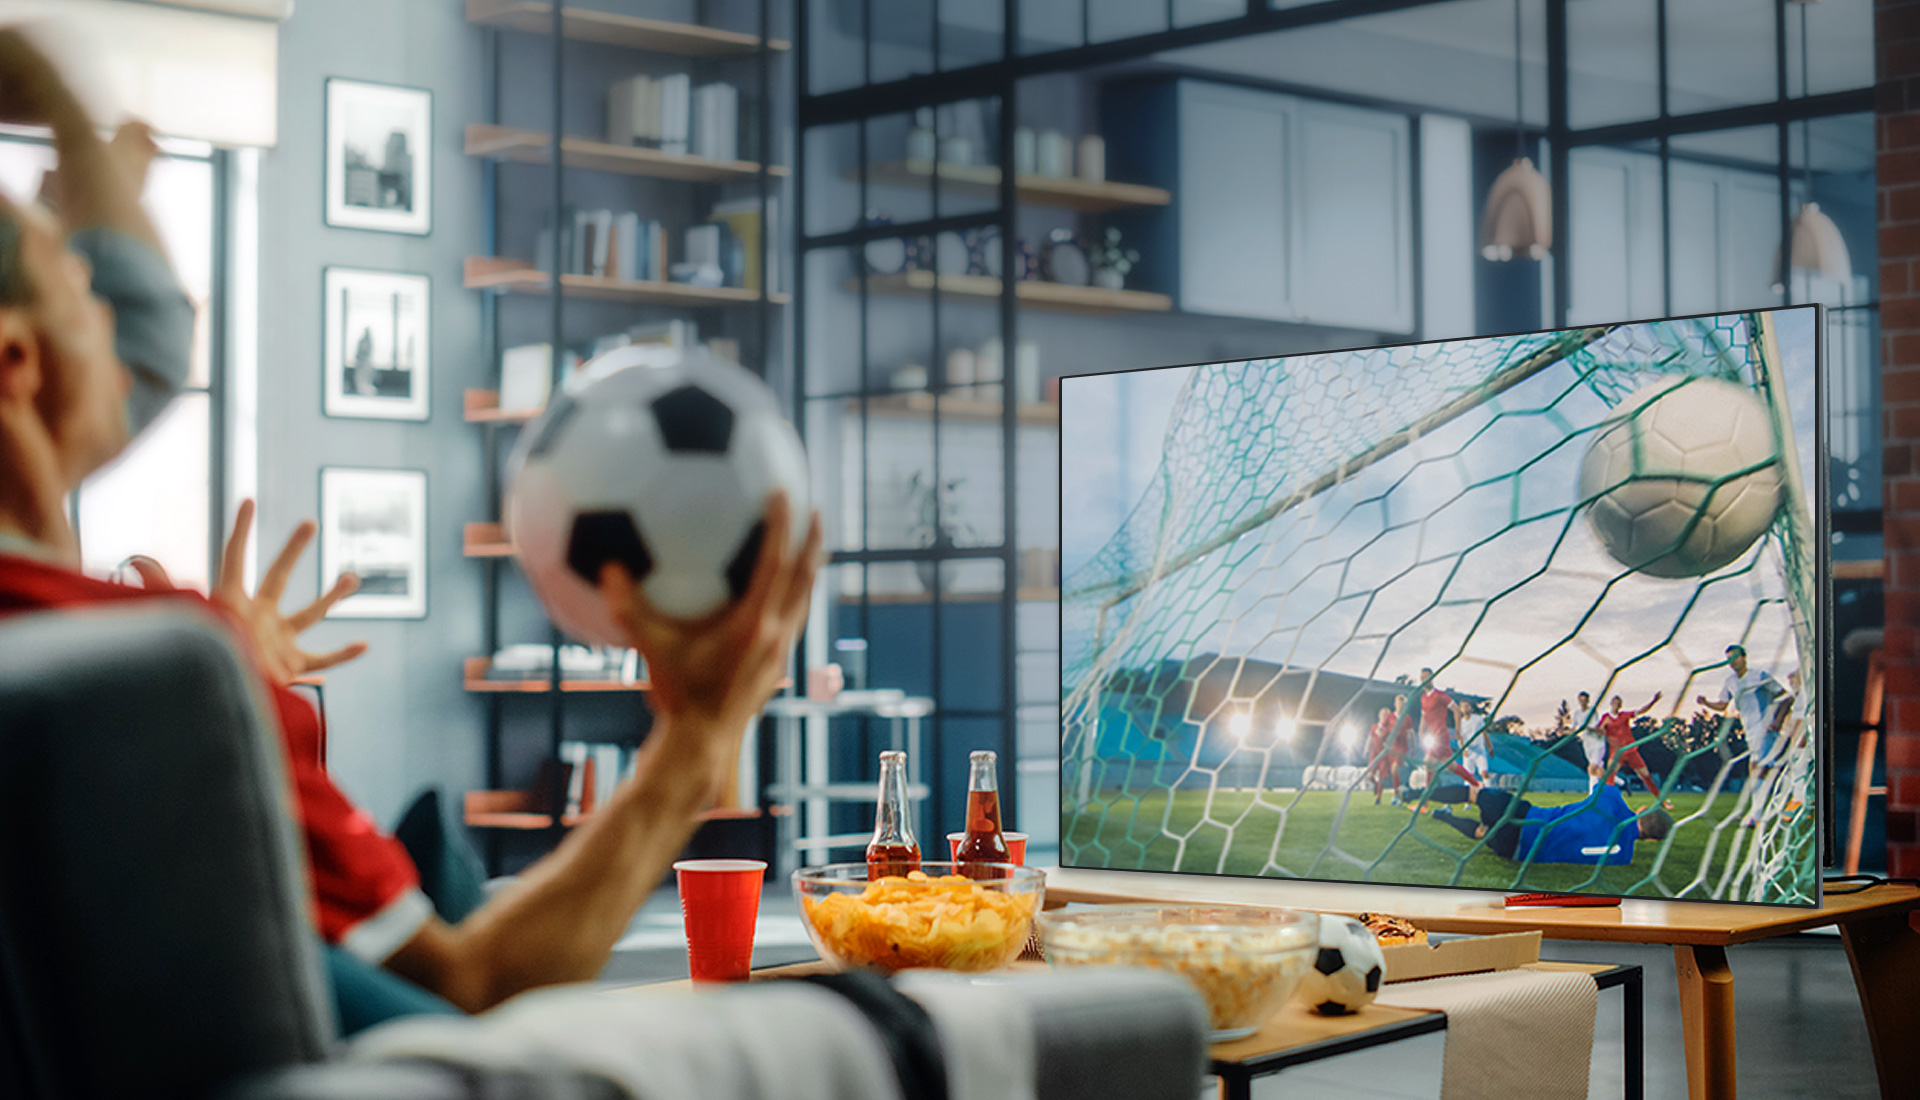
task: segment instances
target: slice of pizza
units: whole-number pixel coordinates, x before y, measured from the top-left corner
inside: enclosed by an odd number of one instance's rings
[[[1384,946],[1407,944],[1423,944],[1427,942],[1427,933],[1405,920],[1387,915],[1374,913],[1360,913],[1357,918],[1371,930],[1380,944]]]

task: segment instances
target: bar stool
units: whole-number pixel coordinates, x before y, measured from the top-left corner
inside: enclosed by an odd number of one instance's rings
[[[1851,816],[1843,870],[1850,875],[1858,872],[1868,797],[1887,794],[1886,786],[1873,784],[1873,771],[1880,742],[1884,687],[1883,645],[1884,628],[1860,628],[1849,632],[1842,643],[1842,650],[1850,657],[1857,660],[1864,656],[1867,661],[1867,677],[1863,698],[1861,720],[1863,727],[1858,747]]]

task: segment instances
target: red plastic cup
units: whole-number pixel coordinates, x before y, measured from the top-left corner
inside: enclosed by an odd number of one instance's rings
[[[690,976],[694,982],[728,982],[745,980],[750,970],[759,899],[767,864],[759,860],[735,859],[684,860],[674,863],[688,944]]]
[[[1024,866],[1028,834],[1017,832],[1003,832],[1002,835],[1008,846],[1012,862],[1016,865]],[[955,832],[947,834],[951,856],[956,860],[959,847],[965,837],[965,832]]]

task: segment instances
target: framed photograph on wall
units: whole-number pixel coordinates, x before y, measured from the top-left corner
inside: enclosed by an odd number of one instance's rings
[[[327,416],[425,421],[429,417],[430,335],[430,279],[425,275],[329,267],[324,270],[323,410]]]
[[[329,610],[328,618],[423,619],[427,613],[426,571],[427,555],[427,477],[425,471],[324,467],[320,478],[320,591],[327,591],[342,572],[358,575],[360,588]]]
[[[332,78],[326,81],[326,147],[325,220],[329,226],[421,235],[431,232],[431,93],[426,90]]]

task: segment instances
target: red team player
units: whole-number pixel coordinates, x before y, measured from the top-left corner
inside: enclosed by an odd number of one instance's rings
[[[1422,727],[1421,735],[1422,747],[1431,772],[1443,769],[1460,777],[1472,791],[1476,792],[1484,783],[1456,758],[1456,744],[1447,720],[1455,702],[1452,696],[1433,683],[1433,669],[1423,667],[1420,671]],[[1436,777],[1430,777],[1429,786],[1434,785]]]
[[[1406,695],[1396,697],[1395,708],[1380,708],[1378,719],[1370,731],[1367,748],[1368,770],[1365,776],[1375,792],[1375,804],[1380,805],[1383,789],[1398,791],[1400,771],[1406,755],[1406,741],[1409,731],[1405,717]]]
[[[1623,710],[1623,698],[1615,694],[1610,700],[1610,710],[1597,721],[1598,728],[1608,747],[1610,758],[1599,781],[1603,785],[1609,783],[1622,765],[1632,768],[1648,791],[1658,795],[1659,789],[1634,742],[1631,725],[1635,719],[1653,708],[1662,696],[1657,692],[1645,706],[1633,711]]]

